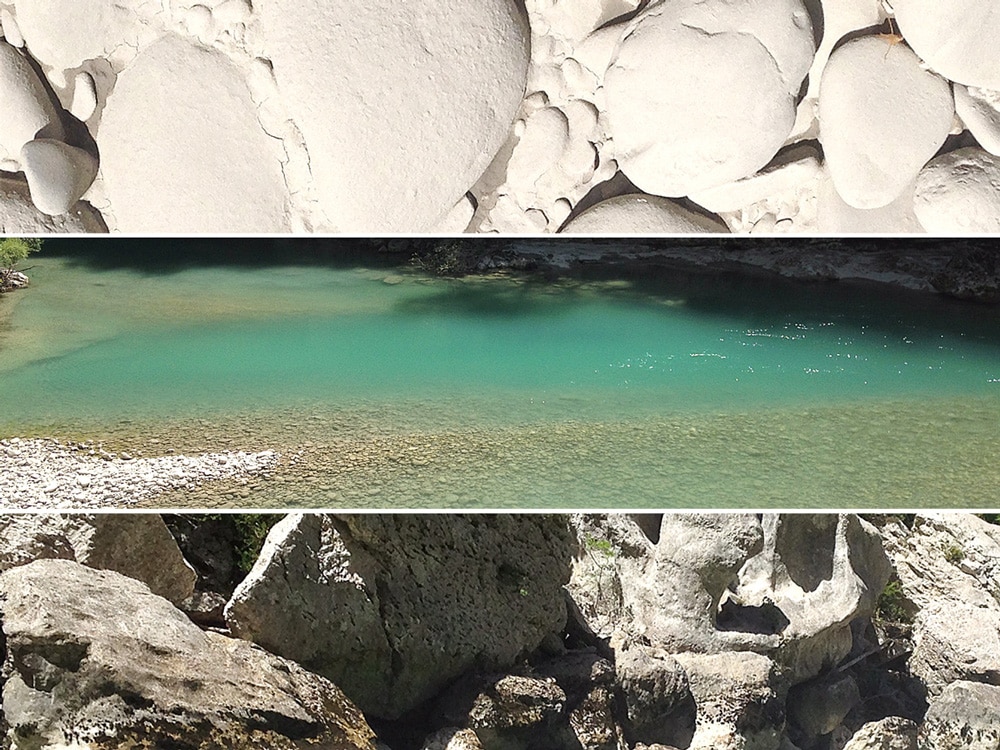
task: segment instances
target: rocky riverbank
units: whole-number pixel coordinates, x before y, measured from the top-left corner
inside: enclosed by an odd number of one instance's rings
[[[730,240],[654,239],[631,237],[623,238],[560,239],[499,241],[419,240],[373,241],[389,252],[416,253],[428,269],[448,274],[487,273],[499,270],[534,271],[554,277],[587,268],[620,269],[634,272],[663,268],[773,275],[805,281],[844,281],[867,282],[985,302],[1000,302],[1000,254],[989,240],[778,240],[734,241]]]
[[[234,587],[232,517],[131,515],[0,515],[0,651],[4,699],[0,725],[4,749],[162,747],[423,749],[683,750],[981,750],[998,747],[1000,633],[1000,529],[973,515],[939,513],[901,516],[736,513],[645,515],[289,515],[273,527],[250,574]]]
[[[134,456],[126,452],[111,453],[92,443],[63,443],[53,439],[22,439],[15,437],[0,441],[0,465],[3,474],[2,504],[8,507],[55,508],[85,508],[130,507],[172,490],[192,490],[204,483],[223,480],[245,481],[250,477],[267,477],[278,462],[279,455],[271,450],[258,452],[232,451],[205,453],[194,456],[176,455],[153,457]]]

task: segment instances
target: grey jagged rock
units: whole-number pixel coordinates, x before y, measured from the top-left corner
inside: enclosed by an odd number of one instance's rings
[[[877,600],[892,572],[876,528],[852,514],[765,514],[762,523],[764,534],[764,551],[749,561],[741,573],[736,595],[744,608],[777,612],[787,623],[780,629],[781,643],[774,659],[790,669],[793,681],[797,682],[814,676],[844,658],[852,648],[851,621],[871,616]]]
[[[729,651],[752,651],[772,656],[796,683],[814,677],[847,655],[852,646],[851,621],[869,615],[891,572],[875,529],[853,515],[766,515],[762,523],[753,514],[671,514],[663,517],[654,543],[636,520],[625,516],[574,517],[581,550],[568,588],[587,627],[600,636],[627,642],[641,636],[669,652],[719,653]]]
[[[788,685],[777,665],[766,656],[747,652],[731,652],[714,654],[676,654],[674,658],[680,663],[686,672],[697,709],[697,724],[688,750],[775,750],[780,747],[786,718],[785,703]]]
[[[860,700],[859,688],[853,678],[847,674],[835,674],[823,678],[815,679],[794,687],[790,693],[788,703],[790,717],[807,738],[828,735],[834,731]]]
[[[153,514],[0,514],[0,571],[40,559],[70,559],[93,568],[113,570],[146,583],[154,593],[178,604],[194,592],[196,574],[183,557],[176,543],[160,517]]]
[[[262,750],[296,750],[309,747],[342,750],[374,750],[374,734],[362,716],[335,685],[289,661],[271,655],[244,642],[201,630],[166,600],[151,593],[144,584],[111,571],[98,571],[68,560],[41,560],[0,573],[0,620],[3,626],[3,721],[7,728],[4,747],[12,750],[69,747],[97,750],[180,747],[198,750],[253,747]]]
[[[616,652],[615,665],[618,685],[623,697],[625,730],[631,740],[649,744],[658,744],[683,747],[690,743],[694,731],[695,705],[686,673],[680,664],[661,650],[634,643],[631,647]]]
[[[1000,528],[970,514],[936,512],[917,515],[910,530],[898,522],[885,525],[881,533],[901,584],[904,604],[914,615],[913,633],[914,651],[909,663],[910,670],[923,681],[931,695],[938,695],[952,682],[962,680],[994,682],[1000,674]]]
[[[277,525],[269,536],[259,561],[227,605],[226,617],[234,633],[294,660],[334,680],[368,715],[395,718],[432,696],[443,686],[471,668],[489,669],[510,666],[520,654],[534,650],[548,634],[560,631],[567,617],[562,587],[569,577],[572,537],[564,517],[533,515],[358,515],[292,515]]]
[[[1000,745],[1000,686],[964,681],[958,681],[949,685],[931,704],[918,735],[919,750],[996,750]]]
[[[851,736],[843,750],[917,750],[917,725],[911,720],[900,717],[891,716],[884,719],[867,723]]]
[[[591,650],[585,649],[565,653],[520,669],[518,673],[471,674],[461,679],[437,700],[432,715],[434,724],[444,724],[443,732],[470,731],[485,750],[511,750],[515,748],[545,748],[549,750],[622,750],[629,746],[619,721],[615,684],[615,669],[611,663]]]
[[[450,727],[436,731],[426,738],[422,750],[485,750],[474,730]]]
[[[744,651],[747,640],[764,644],[778,640],[764,636],[723,632],[715,627],[719,601],[747,558],[762,550],[763,536],[759,522],[753,514],[675,514],[663,516],[655,545],[635,520],[624,516],[576,517],[582,555],[576,560],[569,590],[590,629],[606,638],[616,633],[626,638],[642,635],[669,651],[709,652],[736,648]]]

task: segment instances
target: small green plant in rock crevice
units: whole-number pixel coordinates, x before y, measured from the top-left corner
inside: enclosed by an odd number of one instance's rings
[[[964,551],[960,546],[954,545],[946,548],[944,555],[946,561],[954,565],[958,565],[965,557]]]
[[[873,617],[878,622],[912,625],[912,617],[908,611],[901,582],[897,578],[888,582],[879,597]]]
[[[279,514],[233,514],[232,518],[236,531],[236,537],[234,549],[237,567],[242,574],[247,575],[255,563],[260,553],[266,538],[272,527],[284,517]]]

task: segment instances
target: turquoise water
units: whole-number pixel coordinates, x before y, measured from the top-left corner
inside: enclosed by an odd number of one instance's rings
[[[881,490],[864,502],[992,504],[1000,420],[1000,315],[996,309],[840,287],[795,285],[717,277],[542,283],[505,279],[439,280],[400,269],[342,266],[206,266],[151,273],[135,267],[100,268],[66,258],[46,258],[33,269],[33,285],[0,315],[0,378],[8,395],[0,421],[3,435],[49,434],[143,443],[153,433],[182,447],[272,447],[306,455],[285,479],[255,488],[243,503],[323,504],[496,505],[621,505],[734,504],[746,497],[748,476],[758,480],[751,504],[768,506],[767,483],[774,478],[773,502],[837,507],[854,502],[809,485],[834,468],[830,486],[859,466]],[[952,450],[974,460],[965,474],[921,497],[930,480],[922,472]],[[394,455],[403,450],[434,456],[414,478]],[[478,466],[462,464],[462,449],[481,454]],[[713,436],[699,456],[691,436]],[[352,467],[339,459],[352,451],[362,457]],[[502,467],[485,458],[510,455]],[[667,451],[677,434],[687,441]],[[797,479],[780,491],[790,470]],[[897,497],[887,488],[910,487]]]

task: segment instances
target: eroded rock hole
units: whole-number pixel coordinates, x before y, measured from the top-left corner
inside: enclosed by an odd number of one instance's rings
[[[790,578],[806,592],[815,591],[824,580],[830,580],[833,574],[834,552],[838,519],[837,515],[791,514],[783,518],[777,529],[775,548],[778,557],[784,565]]]

